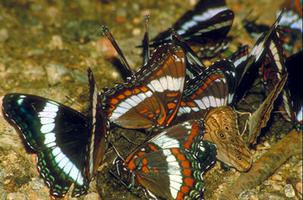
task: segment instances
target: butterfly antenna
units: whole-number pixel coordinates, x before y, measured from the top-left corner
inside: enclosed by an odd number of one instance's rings
[[[149,38],[149,23],[150,17],[149,15],[145,15],[144,18],[144,24],[145,32],[142,43],[143,51],[143,63],[144,67],[148,62],[150,57]]]
[[[130,77],[134,76],[133,75],[133,73],[123,53],[113,36],[109,30],[107,26],[102,25],[101,27],[102,29],[103,35],[107,37],[107,38],[111,43],[115,49],[118,54],[119,58],[122,63],[123,71],[128,74],[125,76]]]

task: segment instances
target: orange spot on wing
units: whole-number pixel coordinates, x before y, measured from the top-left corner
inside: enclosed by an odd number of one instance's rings
[[[187,176],[191,176],[192,175],[192,171],[189,169],[185,169],[182,171],[183,175]]]
[[[120,101],[119,100],[114,98],[110,100],[110,103],[115,105],[116,104]]]
[[[147,165],[148,162],[146,158],[144,158],[143,160],[142,158],[142,163],[143,165]]]
[[[184,146],[185,149],[190,149],[191,146],[195,137],[198,135],[200,127],[199,126],[197,123],[193,123],[191,132],[188,137],[183,146]]]
[[[174,155],[176,155],[180,154],[180,150],[177,148],[172,148],[171,151]]]
[[[190,188],[187,186],[182,186],[180,191],[185,194],[189,192]]]
[[[189,168],[190,166],[190,165],[189,161],[185,160],[187,161],[182,161],[181,164],[182,167],[185,168]]]
[[[136,167],[136,165],[133,158],[131,161],[130,159],[130,161],[127,166],[129,166],[127,167],[131,170],[134,170]]]
[[[175,109],[176,108],[176,104],[174,103],[168,103],[167,105],[168,109]]]
[[[183,200],[184,198],[184,194],[183,193],[179,191],[177,195],[176,200]]]
[[[157,152],[158,150],[156,146],[151,144],[148,144],[148,146],[152,151]]]
[[[121,94],[122,95],[118,95],[118,98],[122,100],[125,99],[125,96]]]
[[[194,185],[195,181],[194,179],[187,177],[188,178],[184,178],[184,182],[188,187],[192,187]]]
[[[145,166],[144,167],[143,165],[142,170],[144,173],[149,173],[149,169]]]
[[[129,90],[127,90],[123,93],[127,96],[129,96],[133,93]]]
[[[134,89],[134,94],[137,94],[141,92],[141,90],[137,88]]]
[[[147,92],[148,90],[148,88],[144,86],[140,87],[140,90],[144,92]]]
[[[179,161],[183,161],[187,159],[186,158],[183,154],[179,154],[178,156],[177,154],[177,158]]]
[[[165,95],[168,97],[176,97],[180,95],[180,93],[178,92],[170,92]]]

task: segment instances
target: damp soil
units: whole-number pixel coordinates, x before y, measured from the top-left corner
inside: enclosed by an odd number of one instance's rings
[[[122,80],[119,73],[109,60],[116,54],[106,40],[101,36],[100,25],[107,25],[110,29],[121,47],[133,69],[137,69],[141,64],[141,49],[135,47],[140,45],[144,32],[143,17],[146,13],[151,15],[150,26],[150,32],[151,38],[168,27],[181,15],[195,4],[196,0],[137,1],[131,0],[117,1],[86,0],[70,1],[14,0],[1,0],[0,8],[0,96],[13,92],[29,93],[53,99],[85,113],[87,108],[88,92],[86,71],[88,67],[92,68],[99,88],[111,87]],[[30,153],[19,135],[4,119],[0,117],[0,199],[49,199],[48,189],[38,175],[35,164],[35,155]],[[243,200],[272,199],[285,199],[296,200],[302,198],[302,154],[292,157],[285,163],[269,178],[260,185],[242,193],[239,198]],[[275,13],[282,1],[278,0],[250,0],[244,1],[228,0],[228,6],[234,10],[236,17],[230,35],[233,39],[230,49],[234,51],[239,44],[250,44],[254,42],[243,29],[241,22],[252,9],[252,16],[259,17],[258,21],[269,25],[275,20]],[[79,199],[144,199],[132,194],[114,179],[108,172],[115,154],[110,148],[106,157],[106,161],[101,167],[95,179],[91,184],[88,195]],[[252,149],[255,161],[273,145],[287,134],[291,127],[278,113],[273,113],[267,128],[263,130],[257,145]],[[225,186],[234,182],[240,173],[218,162],[205,176],[206,187],[205,198],[212,200],[218,199]],[[139,132],[114,128],[110,137],[111,141],[118,147],[122,154],[126,155],[147,137]],[[253,111],[265,97],[257,80],[248,97],[236,107],[241,111]],[[240,123],[243,127],[245,118],[241,118]],[[69,196],[65,199],[73,199]]]

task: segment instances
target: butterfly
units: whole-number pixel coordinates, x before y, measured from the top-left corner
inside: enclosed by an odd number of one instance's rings
[[[29,94],[11,93],[5,95],[2,100],[2,111],[8,122],[12,124],[21,133],[27,144],[33,152],[37,154],[38,160],[37,164],[40,175],[50,189],[50,194],[55,197],[64,197],[72,184],[74,185],[72,196],[79,196],[85,194],[88,189],[88,185],[96,170],[103,158],[108,125],[108,121],[102,111],[101,102],[102,95],[97,93],[94,82],[94,78],[91,71],[88,70],[90,90],[90,108],[88,117],[73,109],[55,101],[38,96]]]
[[[278,25],[281,19],[282,14],[278,16],[278,17],[271,27],[270,27],[268,31],[262,33],[259,37],[250,51],[248,50],[246,46],[240,47],[239,50],[229,57],[229,60],[233,62],[235,68],[236,78],[236,90],[233,99],[233,104],[239,102],[250,88],[258,76],[259,72],[260,65],[264,62],[266,56],[267,48],[272,40],[276,37],[275,35],[278,30]]]
[[[228,40],[226,36],[230,29],[233,22],[234,14],[232,10],[228,9],[224,0],[200,0],[197,4],[192,10],[188,11],[181,17],[177,21],[171,28],[175,30],[177,34],[184,38],[185,41],[193,45],[197,45],[201,48],[199,52],[201,57],[213,57],[217,53],[225,49],[228,45]],[[153,39],[151,41],[151,45],[155,47],[156,46],[170,41],[170,30],[165,30],[159,34]]]
[[[115,88],[109,89],[105,92],[106,97],[103,103],[107,110],[107,114],[110,121],[115,124],[125,128],[136,129],[145,129],[155,127],[168,126],[176,114],[180,103],[184,87],[185,73],[184,53],[182,49],[173,44],[164,44],[155,50],[148,63],[141,68],[127,82],[117,85]]]
[[[268,48],[267,53],[267,60],[262,66],[262,72],[264,84],[267,91],[272,91],[274,87],[281,78],[281,75],[287,73],[289,68],[291,69],[290,76],[288,81],[292,88],[296,88],[299,83],[296,83],[295,81],[300,80],[294,74],[300,70],[295,67],[299,63],[300,53],[298,53],[294,56],[286,60],[283,47],[283,42],[279,33],[280,32],[276,32]],[[282,104],[279,109],[281,110],[284,118],[289,121],[295,121],[295,117],[292,111],[292,106],[290,94],[290,88],[288,88],[288,82],[282,92]],[[292,91],[292,95],[296,97],[297,92]],[[296,99],[300,99],[298,94]],[[292,78],[295,76],[297,78]]]
[[[302,51],[301,51],[286,59],[283,53],[282,44],[277,34],[276,40],[273,40],[270,47],[268,51],[268,63],[264,64],[262,69],[262,73],[265,86],[267,91],[271,91],[273,88],[281,78],[281,74],[288,73],[289,77],[287,82],[281,95],[282,104],[278,107],[282,115],[287,121],[291,121],[297,129],[302,129],[303,119],[302,121],[303,101],[303,95],[299,87],[302,83],[299,74],[303,74],[299,63],[302,62],[303,55]]]
[[[203,199],[204,183],[202,175],[216,161],[216,148],[214,144],[203,140],[204,130],[204,124],[202,120],[192,120],[190,121],[181,123],[170,127],[162,131],[142,145],[136,150],[127,156],[125,160],[119,157],[114,161],[115,166],[112,172],[116,177],[120,177],[126,186],[134,190],[143,190],[150,200],[158,198],[167,199]]]
[[[301,49],[302,45],[301,46],[302,34],[302,4],[301,0],[287,0],[281,5],[281,9],[277,13],[277,15],[281,15],[281,19],[279,23],[279,31],[282,36],[281,38],[284,42],[283,47],[285,48],[286,52],[291,54],[297,52],[297,49]],[[253,38],[257,38],[261,33],[269,30],[270,28],[268,25],[255,23],[257,19],[251,20],[243,19],[244,26],[247,31]]]
[[[217,159],[236,168],[240,171],[247,171],[250,167],[252,162],[251,158],[251,154],[240,135],[237,122],[237,116],[233,108],[229,106],[233,98],[236,85],[235,72],[235,68],[230,60],[222,60],[218,61],[203,71],[201,75],[189,81],[187,86],[184,91],[184,95],[177,115],[176,122],[203,118],[205,121],[205,134],[204,136],[205,140],[213,142],[217,148]]]

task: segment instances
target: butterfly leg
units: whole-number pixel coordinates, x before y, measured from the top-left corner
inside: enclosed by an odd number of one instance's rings
[[[244,129],[243,130],[241,134],[239,135],[243,136],[247,129],[249,118],[250,118],[252,114],[249,112],[245,112],[235,111],[238,115],[243,116],[244,115],[248,115],[248,117],[245,121]]]

